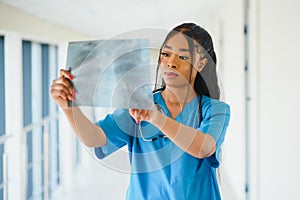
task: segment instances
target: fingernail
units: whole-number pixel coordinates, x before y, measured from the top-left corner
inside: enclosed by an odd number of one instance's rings
[[[73,88],[72,92],[71,92],[73,97],[75,97],[76,94],[74,89]]]
[[[73,76],[70,74],[69,73],[69,77],[72,81],[73,80]]]
[[[140,124],[140,120],[137,120],[136,123],[139,124]]]

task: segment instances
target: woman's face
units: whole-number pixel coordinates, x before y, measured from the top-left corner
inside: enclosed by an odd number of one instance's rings
[[[189,47],[188,42],[184,35],[179,33],[171,37],[165,44],[162,49],[160,57],[160,65],[162,76],[167,86],[178,87],[183,87],[189,84],[194,85],[194,82],[197,72],[195,68],[191,67],[191,56]],[[192,69],[192,74],[190,73]]]

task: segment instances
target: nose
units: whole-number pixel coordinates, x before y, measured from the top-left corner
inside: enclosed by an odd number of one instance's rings
[[[175,64],[169,64],[166,66],[173,68],[171,69],[176,69],[177,68]]]
[[[175,61],[175,56],[170,56],[167,63],[167,66],[173,69],[176,69],[177,67],[177,65]]]

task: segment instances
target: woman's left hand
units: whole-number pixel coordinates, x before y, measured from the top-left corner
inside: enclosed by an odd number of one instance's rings
[[[150,110],[134,109],[129,109],[129,112],[132,117],[133,117],[137,124],[138,124],[142,121],[146,121],[151,122],[155,120],[158,116],[159,113],[161,113],[157,110]]]
[[[150,112],[152,111],[148,110],[134,109],[129,109],[129,112],[132,117],[133,117],[137,124],[138,124],[142,121],[150,121]]]

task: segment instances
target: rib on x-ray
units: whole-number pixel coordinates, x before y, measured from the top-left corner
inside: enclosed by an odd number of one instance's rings
[[[150,58],[149,41],[146,39],[116,39],[114,40],[104,40],[88,41],[70,42],[68,47],[67,62],[67,67],[71,67],[71,72],[74,76],[73,83],[76,93],[76,97],[71,106],[85,106],[98,107],[121,108],[130,108],[149,109],[153,108],[152,92],[153,86],[150,74]]]

